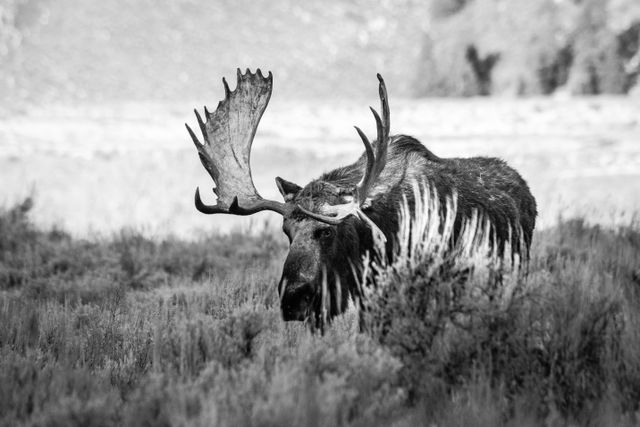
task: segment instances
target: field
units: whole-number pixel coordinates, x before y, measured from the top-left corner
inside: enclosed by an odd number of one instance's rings
[[[466,299],[459,308],[472,315],[464,325],[452,321],[457,314],[441,309],[419,317],[419,305],[400,310],[395,298],[382,305],[368,332],[359,332],[355,309],[343,316],[321,337],[301,325],[281,322],[276,285],[287,248],[276,217],[214,219],[197,214],[191,203],[194,187],[209,188],[211,182],[199,164],[181,123],[192,120],[191,105],[138,104],[61,107],[5,113],[0,122],[0,169],[2,175],[0,229],[0,425],[356,425],[488,425],[637,425],[640,421],[640,227],[638,223],[640,175],[640,104],[632,98],[534,99],[516,101],[506,99],[398,101],[393,105],[393,131],[415,135],[440,156],[493,155],[503,157],[528,179],[541,213],[528,280],[512,277],[507,283],[517,291],[482,306]],[[258,133],[253,161],[257,187],[266,197],[277,197],[273,178],[278,175],[301,183],[336,165],[357,157],[362,150],[350,125],[373,128],[366,106],[374,101],[287,105],[274,98]],[[402,284],[398,299],[408,290],[429,290],[417,302],[433,303],[458,279],[450,274],[401,268],[391,288]],[[379,327],[390,316],[398,321],[389,329]]]
[[[191,426],[397,426],[625,426],[640,425],[640,275],[640,2],[636,0],[350,0],[195,1],[191,0],[0,0],[0,426]],[[412,135],[441,157],[495,156],[503,158],[526,178],[537,201],[539,214],[527,276],[484,257],[485,245],[450,260],[436,237],[413,236],[403,242],[424,245],[396,257],[393,264],[372,269],[379,287],[368,286],[367,313],[351,308],[321,335],[300,324],[282,322],[276,286],[288,248],[278,215],[266,212],[249,217],[205,216],[193,209],[194,189],[199,186],[205,202],[213,202],[212,181],[201,166],[183,124],[196,125],[193,108],[214,107],[223,96],[222,76],[232,77],[237,67],[274,71],[274,93],[256,135],[251,166],[256,187],[265,198],[280,198],[273,179],[278,176],[303,185],[323,172],[355,160],[363,151],[353,124],[372,136],[376,129],[367,105],[378,106],[376,73],[383,74],[390,94],[391,132]]]
[[[377,313],[369,333],[359,333],[354,309],[338,320],[324,336],[313,334],[301,324],[283,324],[275,285],[286,247],[267,230],[248,235],[238,233],[201,235],[194,242],[171,238],[151,240],[131,230],[101,239],[75,239],[60,229],[38,229],[29,221],[30,200],[3,211],[0,217],[0,322],[0,425],[234,425],[445,425],[637,425],[640,396],[640,268],[640,230],[637,225],[608,230],[573,219],[536,234],[529,280],[510,282],[517,290],[483,305],[468,299],[457,308],[470,315],[464,326],[452,321],[456,314],[443,308],[424,314],[422,303],[441,301],[444,286],[455,285],[455,276],[399,268],[400,290]],[[407,306],[406,289],[436,292],[423,294]],[[389,317],[395,319],[388,328],[380,328]]]

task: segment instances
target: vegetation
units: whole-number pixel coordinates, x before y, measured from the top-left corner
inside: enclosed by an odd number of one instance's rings
[[[411,251],[392,265],[378,266],[379,286],[370,292],[371,303],[365,318],[367,333],[359,332],[356,309],[339,318],[323,336],[311,334],[303,325],[281,322],[275,285],[286,248],[267,231],[255,237],[237,234],[204,236],[193,242],[171,239],[157,242],[129,229],[106,239],[74,239],[60,229],[38,230],[29,220],[30,200],[0,212],[0,425],[389,425],[560,425],[567,422],[588,425],[636,425],[640,394],[640,230],[637,224],[611,231],[576,220],[562,221],[556,228],[537,232],[528,277],[492,274],[494,263],[470,272],[466,263],[450,263],[436,251]],[[470,292],[457,286],[471,277]],[[430,255],[430,269],[417,261]],[[417,232],[416,224],[405,232]]]

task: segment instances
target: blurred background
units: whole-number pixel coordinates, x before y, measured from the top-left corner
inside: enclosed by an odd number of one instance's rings
[[[637,0],[383,0],[371,1],[219,0],[204,2],[192,0],[0,0],[0,204],[9,205],[31,194],[35,197],[34,220],[44,225],[57,224],[78,235],[109,233],[127,226],[155,235],[197,236],[199,230],[261,229],[263,223],[279,226],[279,217],[267,212],[250,218],[206,217],[193,208],[194,187],[209,188],[213,185],[200,163],[182,123],[195,124],[192,108],[215,107],[224,94],[221,79],[225,75],[233,86],[236,67],[273,71],[274,92],[255,139],[252,166],[257,188],[266,197],[279,198],[273,179],[276,175],[304,184],[322,172],[357,159],[362,149],[353,124],[375,135],[374,124],[367,107],[378,103],[376,72],[385,76],[391,103],[392,132],[414,135],[439,156],[495,156],[504,158],[524,175],[539,203],[540,225],[545,228],[563,217],[581,215],[591,222],[613,225],[633,221],[640,209],[640,5]],[[204,191],[206,201],[212,202],[214,194]]]

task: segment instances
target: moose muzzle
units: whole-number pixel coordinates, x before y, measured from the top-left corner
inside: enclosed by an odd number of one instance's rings
[[[312,314],[314,303],[316,302],[318,287],[319,253],[302,242],[296,241],[291,247],[283,268],[283,272],[279,287],[282,313],[284,321],[304,321]]]

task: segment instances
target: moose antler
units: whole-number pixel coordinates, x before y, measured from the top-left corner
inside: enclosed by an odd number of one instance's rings
[[[376,231],[381,234],[377,226],[366,216],[362,210],[367,204],[367,198],[371,190],[385,166],[390,130],[390,114],[386,87],[383,79],[380,74],[376,74],[379,81],[379,94],[381,102],[382,119],[374,109],[370,107],[377,125],[377,142],[374,147],[360,128],[354,127],[365,145],[366,159],[366,165],[363,177],[353,189],[353,199],[349,203],[337,205],[324,205],[322,213],[316,213],[308,210],[301,206],[298,206],[305,214],[319,221],[334,225],[340,224],[346,218],[351,215],[356,216],[366,222]]]
[[[272,73],[265,78],[259,68],[254,75],[248,68],[244,75],[237,69],[237,87],[232,92],[224,78],[225,99],[220,102],[212,114],[204,107],[205,119],[204,123],[197,110],[193,110],[204,138],[204,145],[200,142],[190,127],[185,125],[197,149],[202,164],[212,178],[216,186],[213,190],[218,197],[216,205],[207,205],[202,202],[198,187],[195,194],[195,206],[201,212],[207,214],[224,213],[238,215],[248,215],[264,210],[270,210],[285,215],[293,207],[276,201],[263,199],[258,193],[253,183],[250,166],[250,158],[252,143],[260,120],[268,104],[272,90]]]

